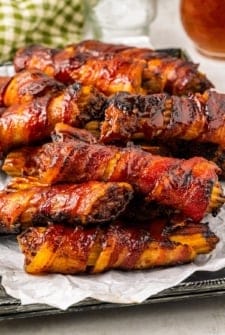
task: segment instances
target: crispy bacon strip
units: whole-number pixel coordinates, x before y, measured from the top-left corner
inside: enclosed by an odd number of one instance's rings
[[[53,184],[57,182],[81,182],[93,180],[121,182],[121,181],[130,183],[136,191],[145,195],[149,201],[155,201],[163,205],[170,206],[196,221],[201,220],[204,215],[208,212],[214,211],[220,207],[224,201],[222,194],[222,189],[218,179],[219,168],[212,162],[199,157],[194,157],[188,160],[177,159],[172,157],[166,157],[156,156],[135,147],[126,148],[122,148],[97,144],[89,144],[81,141],[71,140],[64,142],[47,143],[38,148],[26,148],[10,153],[7,157],[2,168],[7,174],[20,176],[24,175],[36,177],[48,184]]]
[[[194,140],[198,142],[207,142],[216,143],[225,149],[225,124],[224,120],[225,106],[225,94],[220,93],[213,91],[209,91],[202,95],[198,94],[185,97],[170,96],[166,94],[160,94],[144,96],[136,95],[131,95],[124,93],[120,93],[111,98],[108,107],[105,112],[105,118],[101,130],[101,141],[105,143],[120,142],[126,142],[136,137],[151,140],[156,139],[159,141],[167,143],[179,139],[190,141]]]
[[[181,95],[188,92],[203,92],[208,88],[213,87],[213,84],[208,80],[204,74],[198,72],[198,65],[187,61],[187,56],[180,50],[175,48],[154,50],[149,48],[140,48],[122,44],[115,44],[107,43],[95,40],[85,40],[78,43],[69,45],[64,48],[64,52],[71,57],[76,54],[87,54],[93,57],[104,59],[107,58],[112,58],[116,56],[131,59],[141,59],[146,61],[148,65],[146,70],[143,75],[143,81],[147,81],[148,89],[148,93],[158,93],[160,88],[170,93]]]
[[[78,80],[86,85],[93,84],[104,93],[109,95],[118,91],[128,91],[132,93],[154,93],[166,91],[173,94],[180,95],[186,94],[189,92],[203,92],[214,85],[203,74],[198,71],[198,65],[185,60],[160,54],[151,50],[145,49],[132,48],[128,46],[101,46],[101,43],[96,42],[96,51],[93,46],[94,42],[88,44],[83,42],[81,46],[77,45],[72,45],[68,46],[63,49],[52,49],[37,45],[19,49],[14,59],[14,63],[16,71],[23,69],[36,69],[40,70],[62,82],[69,83]]]
[[[107,143],[117,141],[122,142],[141,138],[150,139],[156,139],[161,141],[179,139],[213,142],[223,146],[225,130],[223,116],[225,95],[210,91],[202,95],[198,94],[187,97],[170,96],[166,94],[148,95],[131,95],[127,93],[118,93],[108,99],[102,94],[91,86],[86,86],[76,83],[66,88],[53,79],[36,71],[21,71],[0,88],[0,104],[11,105],[10,107],[2,110],[0,121],[0,145],[3,152],[7,152],[10,148],[44,139],[49,136],[57,122],[63,122],[78,127],[87,127],[95,136],[99,137],[100,129],[100,122],[104,120],[101,130],[101,141]]]
[[[0,147],[2,152],[7,152],[10,148],[42,140],[49,137],[57,122],[64,122],[73,126],[82,127],[90,120],[99,120],[103,119],[104,111],[103,107],[105,103],[105,97],[91,86],[83,86],[78,83],[76,83],[53,95],[48,94],[42,97],[34,98],[33,100],[23,104],[16,104],[11,106],[4,110],[0,118]]]
[[[65,222],[68,224],[77,224],[100,223],[110,221],[114,219],[123,212],[132,196],[132,189],[130,185],[126,183],[107,183],[90,181],[90,182],[76,185],[72,184],[66,184],[50,186],[33,186],[28,184],[16,185],[20,189],[10,190],[4,190],[0,192],[0,230],[4,232],[13,232],[20,228],[28,227],[32,225],[46,225],[48,221],[57,222]]]
[[[91,273],[100,273],[111,269],[136,270],[175,265],[186,263],[193,261],[199,253],[206,253],[212,250],[218,241],[218,239],[209,229],[207,225],[199,224],[176,228],[174,232],[172,227],[168,233],[165,221],[159,220],[149,224],[141,225],[129,225],[119,222],[106,226],[84,227],[78,226],[74,229],[59,225],[52,225],[48,227],[29,228],[18,237],[20,247],[25,257],[25,270],[29,273],[35,274],[57,272],[55,273],[73,274],[86,272]]]
[[[1,80],[0,81],[0,106],[10,106],[14,104],[19,104],[29,102],[33,100],[33,98],[41,96],[48,94],[53,94],[63,90],[65,87],[63,84],[57,81],[53,78],[39,71],[33,70],[29,71],[23,70],[11,77],[7,77]]]
[[[163,140],[181,139],[213,142],[223,146],[225,129],[223,120],[224,100],[225,95],[210,91],[202,95],[198,94],[187,97],[170,96],[166,94],[148,95],[130,95],[126,93],[118,93],[108,99],[91,86],[83,86],[77,83],[66,88],[53,79],[37,71],[22,71],[11,78],[1,86],[0,95],[0,104],[12,106],[2,110],[0,121],[0,143],[3,153],[12,147],[24,144],[28,144],[48,137],[57,122],[62,122],[79,127],[86,127],[97,136],[99,136],[100,126],[100,121],[104,120],[101,130],[101,141],[107,143],[117,141],[121,142],[139,138]]]
[[[56,50],[47,48],[40,46],[31,46],[27,48],[19,50],[15,57],[14,63],[16,71],[23,69],[29,70],[33,69],[41,71],[51,76],[64,83],[69,84],[78,81],[86,85],[92,84],[99,90],[105,94],[109,95],[119,91],[127,91],[133,93],[145,93],[141,85],[143,72],[145,65],[145,61],[141,60],[133,60],[126,58],[97,59],[92,57],[87,54],[76,54],[76,51],[69,48],[62,50]]]

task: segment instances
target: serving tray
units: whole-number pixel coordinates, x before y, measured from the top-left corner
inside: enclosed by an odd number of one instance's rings
[[[215,272],[197,272],[180,284],[171,288],[161,292],[158,294],[151,297],[138,305],[143,305],[155,303],[159,303],[191,299],[217,296],[225,294],[225,269]],[[87,299],[79,303],[73,305],[66,310],[62,310],[43,304],[20,305],[20,301],[7,295],[3,287],[0,285],[0,320],[23,318],[45,315],[54,315],[75,312],[84,312],[92,310],[98,310],[112,308],[117,308],[134,306],[136,304],[122,304],[106,303],[91,299]]]
[[[209,297],[223,295],[225,294],[225,268],[216,272],[197,272],[187,279],[178,285],[163,291],[156,295],[152,296],[140,304],[141,305],[174,301],[184,300],[188,299]],[[121,304],[107,303],[92,299],[86,299],[79,303],[74,304],[66,310],[62,310],[43,304],[39,304],[21,305],[20,301],[8,295],[5,291],[2,285],[0,285],[0,320],[20,318],[25,318],[44,315],[54,315],[73,312],[78,312],[94,310],[134,306],[136,304]],[[167,49],[159,49],[157,51],[171,55],[183,59],[190,59],[187,53],[178,48],[171,48]],[[11,62],[6,64],[0,65],[0,75],[13,75],[13,67]]]

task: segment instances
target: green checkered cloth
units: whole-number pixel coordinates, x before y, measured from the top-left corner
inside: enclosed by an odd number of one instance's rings
[[[47,46],[58,47],[81,40],[84,22],[83,15],[82,0],[5,0],[0,2],[0,62],[11,60],[16,50],[21,47],[30,44],[42,44]]]

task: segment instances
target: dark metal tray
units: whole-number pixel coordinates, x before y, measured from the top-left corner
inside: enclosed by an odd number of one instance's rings
[[[225,269],[215,272],[197,272],[180,284],[151,297],[142,303],[141,305],[166,302],[183,300],[197,298],[211,297],[225,294]],[[42,304],[21,305],[20,301],[7,295],[3,287],[0,285],[0,321],[8,319],[25,318],[44,315],[52,315],[63,314],[73,312],[81,312],[85,311],[124,307],[132,306],[135,304],[121,304],[105,303],[92,299],[87,299],[79,303],[73,305],[65,311]]]

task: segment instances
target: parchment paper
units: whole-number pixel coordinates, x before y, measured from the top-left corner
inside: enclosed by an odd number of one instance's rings
[[[35,276],[26,274],[23,269],[23,256],[18,248],[17,242],[7,237],[0,238],[0,274],[2,277],[2,284],[8,294],[16,298],[20,299],[22,304],[43,303],[65,310],[71,305],[84,299],[90,297],[106,302],[121,303],[140,303],[149,297],[163,290],[178,284],[193,273],[198,270],[217,271],[225,266],[225,210],[223,207],[216,218],[208,216],[208,220],[211,228],[220,239],[215,250],[211,253],[207,255],[200,255],[195,262],[190,264],[163,269],[150,270],[133,272],[111,271],[107,273],[99,275],[81,275],[77,276],[52,274],[48,275]]]

